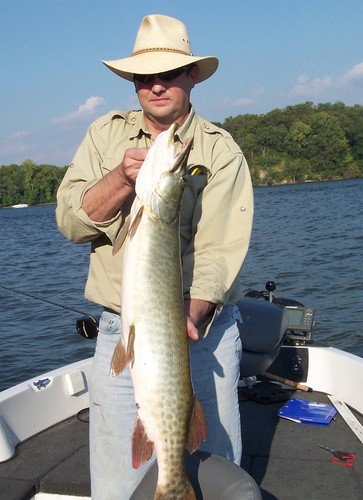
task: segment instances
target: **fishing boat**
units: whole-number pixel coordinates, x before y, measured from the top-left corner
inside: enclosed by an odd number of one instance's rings
[[[274,282],[266,282],[266,290],[249,292],[239,304],[243,321],[239,327],[244,348],[239,389],[243,444],[243,456],[240,468],[221,458],[197,452],[187,458],[187,469],[198,497],[206,500],[258,498],[269,500],[348,498],[352,500],[362,498],[363,484],[363,358],[313,341],[314,309],[297,301],[276,297]],[[0,500],[34,499],[39,500],[90,498],[88,447],[88,379],[91,362],[89,358],[52,371],[17,385],[0,393]],[[153,499],[158,468],[154,461],[132,497],[138,499]]]

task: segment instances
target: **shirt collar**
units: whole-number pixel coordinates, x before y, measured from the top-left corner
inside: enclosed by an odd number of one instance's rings
[[[126,120],[132,127],[130,139],[137,138],[141,138],[142,136],[146,136],[151,139],[151,135],[146,126],[143,111],[131,111],[127,113]],[[183,142],[186,136],[194,135],[195,124],[192,128],[193,121],[195,116],[195,111],[192,105],[190,111],[190,112],[187,118],[183,124],[178,128],[176,132],[176,136],[180,142]]]

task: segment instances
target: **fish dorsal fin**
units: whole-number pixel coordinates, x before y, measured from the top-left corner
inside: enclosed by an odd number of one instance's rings
[[[205,441],[207,438],[207,431],[206,420],[204,412],[202,407],[199,401],[194,397],[193,407],[192,414],[190,419],[189,430],[186,446],[188,450],[191,454],[199,448],[201,441]]]
[[[132,438],[132,468],[137,469],[148,460],[151,458],[153,451],[154,446],[153,442],[149,439],[145,430],[144,425],[142,421],[139,416],[136,419],[135,425]]]

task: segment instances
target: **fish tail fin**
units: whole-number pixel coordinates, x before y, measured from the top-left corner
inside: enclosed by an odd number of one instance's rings
[[[154,500],[169,500],[172,498],[179,498],[185,500],[196,500],[196,495],[188,476],[184,473],[176,478],[169,484],[164,486],[159,484],[157,484]]]
[[[137,470],[141,465],[151,458],[153,452],[154,444],[148,437],[142,421],[139,416],[136,419],[135,425],[132,437],[132,467]]]
[[[202,407],[200,403],[196,397],[194,397],[193,407],[189,427],[189,431],[187,439],[187,449],[191,454],[199,448],[201,441],[205,441],[207,438],[207,431],[206,418]]]
[[[114,350],[113,356],[112,356],[110,372],[113,377],[120,374],[128,363],[132,363],[134,359],[134,348],[135,330],[135,326],[130,323],[129,330],[127,349],[126,350],[123,339],[121,336]]]

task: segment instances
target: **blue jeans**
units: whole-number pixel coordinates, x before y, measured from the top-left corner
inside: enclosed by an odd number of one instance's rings
[[[90,464],[92,500],[128,500],[151,463],[147,463],[137,470],[133,469],[131,463],[131,438],[137,413],[134,398],[130,372],[127,368],[117,377],[110,377],[110,364],[113,352],[120,335],[120,317],[106,310],[101,317],[96,349],[90,375]],[[225,308],[213,324],[207,337],[190,345],[191,368],[194,390],[206,413],[208,438],[201,446],[201,450],[220,455],[240,465],[242,451],[240,419],[237,388],[239,377],[239,368],[242,351],[238,328],[236,322],[239,312],[233,305]]]

